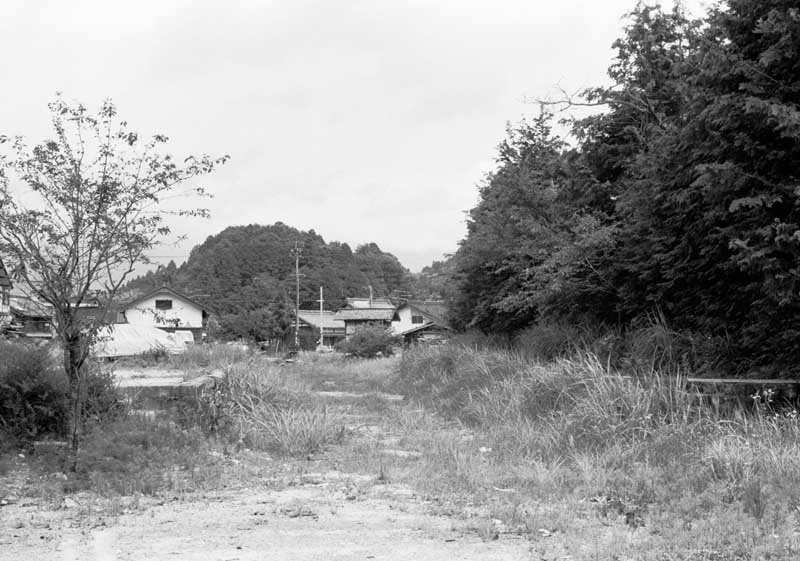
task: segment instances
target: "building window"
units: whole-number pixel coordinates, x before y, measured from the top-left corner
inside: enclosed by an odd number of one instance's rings
[[[425,321],[422,315],[412,315],[411,320],[413,325],[414,324],[421,324]]]
[[[155,308],[158,310],[171,310],[172,308],[172,300],[166,299],[161,299],[163,300],[156,299],[155,302]]]

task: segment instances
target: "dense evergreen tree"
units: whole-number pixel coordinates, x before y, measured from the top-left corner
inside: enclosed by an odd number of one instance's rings
[[[536,304],[529,281],[534,267],[539,266],[558,243],[555,237],[556,224],[561,220],[559,186],[564,180],[560,141],[551,135],[548,115],[543,114],[531,124],[524,122],[513,128],[508,126],[508,138],[499,147],[497,170],[488,176],[480,192],[482,201],[469,213],[468,233],[455,256],[455,279],[459,290],[452,303],[451,318],[457,327],[476,327],[481,329],[507,331],[523,327],[536,319]]]
[[[796,371],[794,359],[800,352],[800,148],[800,9],[793,0],[728,0],[697,22],[686,18],[679,7],[670,12],[641,4],[631,13],[624,36],[615,43],[617,56],[609,71],[613,86],[586,91],[586,104],[603,104],[608,111],[574,123],[578,146],[568,151],[548,133],[545,119],[513,129],[501,147],[497,170],[489,176],[477,207],[471,211],[468,234],[455,257],[457,291],[453,312],[461,327],[511,331],[547,317],[613,322],[624,326],[658,307],[673,326],[711,336],[723,335],[733,343],[736,366],[742,370],[769,364],[781,372]]]
[[[800,11],[794,2],[730,0],[725,8],[712,10],[697,47],[691,73],[685,75],[686,99],[679,124],[648,144],[648,150],[637,159],[638,173],[620,204],[624,221],[621,256],[629,275],[623,307],[629,315],[643,310],[642,302],[661,304],[677,327],[732,335],[744,364],[789,361],[800,352],[800,272],[797,261],[800,256],[800,106]]]

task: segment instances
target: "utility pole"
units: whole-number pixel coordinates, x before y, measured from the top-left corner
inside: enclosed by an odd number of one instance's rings
[[[296,240],[294,249],[295,257],[295,265],[296,287],[296,304],[295,315],[296,319],[295,324],[295,331],[294,344],[295,350],[299,350],[299,295],[300,285],[299,262],[299,258],[300,250],[298,246],[298,242]]]
[[[322,346],[324,345],[324,332],[323,321],[324,321],[323,317],[324,313],[323,306],[324,301],[323,294],[323,288],[324,287],[320,286],[320,297],[319,301],[320,307],[320,336],[319,345]]]

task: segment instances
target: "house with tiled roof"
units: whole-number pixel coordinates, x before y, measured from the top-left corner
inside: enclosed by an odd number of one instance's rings
[[[390,300],[383,298],[347,298],[345,307],[334,314],[335,319],[344,322],[345,335],[348,339],[358,328],[368,325],[380,326],[390,330],[392,322],[397,318],[396,308]]]
[[[335,318],[335,313],[331,311],[309,310],[304,310],[300,309],[298,314],[300,330],[313,333],[318,340],[319,334],[321,329],[323,336],[323,345],[331,347],[341,340],[345,338],[345,321]]]

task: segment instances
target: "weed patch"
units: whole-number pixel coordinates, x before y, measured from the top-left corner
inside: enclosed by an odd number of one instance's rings
[[[679,363],[688,352],[656,321],[631,344],[638,344],[638,357],[651,352],[653,358],[621,372],[591,352],[548,347],[540,352],[557,358],[545,364],[530,354],[507,347],[492,349],[457,345],[409,349],[401,359],[398,383],[402,394],[447,418],[470,425],[476,437],[471,444],[452,440],[432,441],[423,447],[423,459],[416,467],[422,485],[432,482],[469,500],[489,496],[494,488],[548,504],[585,502],[603,524],[646,533],[640,547],[629,542],[617,551],[612,543],[598,542],[595,554],[603,558],[635,556],[649,546],[675,553],[662,559],[768,559],[770,547],[777,552],[775,559],[792,559],[797,553],[795,534],[800,483],[800,424],[794,414],[778,414],[765,407],[729,415],[704,407],[696,394],[686,389]],[[405,413],[404,424],[413,431],[427,415]],[[437,480],[436,471],[449,474],[449,482]],[[578,523],[564,523],[565,532]],[[702,532],[717,532],[712,538]]]
[[[128,416],[90,427],[83,440],[74,472],[64,469],[65,449],[60,447],[39,447],[33,457],[33,467],[57,484],[62,492],[67,493],[90,490],[104,496],[141,494],[158,495],[167,492],[187,491],[214,484],[220,477],[220,468],[209,454],[207,441],[199,430],[182,429],[173,423],[134,416]],[[52,478],[53,473],[60,477]]]

